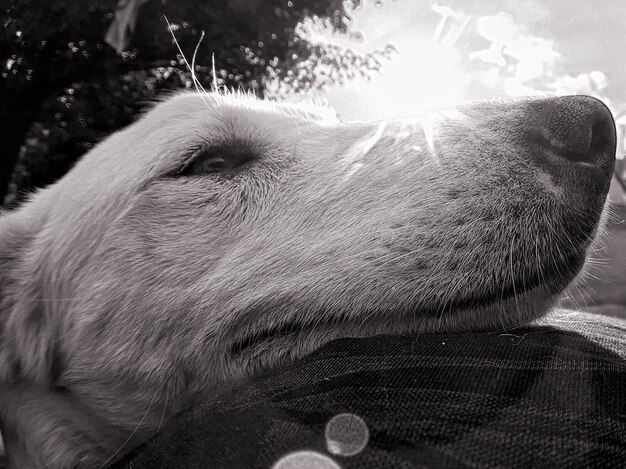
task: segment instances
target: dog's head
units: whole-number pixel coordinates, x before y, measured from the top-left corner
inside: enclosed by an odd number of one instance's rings
[[[58,182],[34,195],[23,207],[0,218],[0,421],[14,466],[29,464],[95,467],[154,432],[164,420],[225,383],[301,355],[336,337],[415,331],[501,329],[527,322],[545,313],[583,265],[600,220],[614,162],[615,130],[611,115],[601,102],[584,96],[472,105],[411,120],[377,123],[341,123],[325,110],[269,103],[239,96],[183,94],[156,106],[133,125],[103,141]]]
[[[179,367],[201,380],[217,383],[303,353],[334,337],[415,330],[469,330],[512,327],[542,315],[581,268],[601,216],[614,161],[615,131],[611,115],[601,102],[585,96],[471,105],[410,120],[376,123],[341,123],[324,110],[268,103],[238,96],[182,94],[156,106],[134,124],[103,141],[58,182],[35,195],[23,208],[0,219],[3,309],[0,313],[5,380],[10,369],[34,380],[53,379],[68,385],[81,369],[130,370],[139,375],[157,376]]]

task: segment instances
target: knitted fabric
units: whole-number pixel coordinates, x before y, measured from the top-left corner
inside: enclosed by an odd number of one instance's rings
[[[528,327],[508,332],[429,334],[336,340],[289,366],[264,374],[183,415],[162,434],[133,451],[113,467],[130,469],[183,468],[432,468],[626,468],[626,322],[602,316],[560,311]]]

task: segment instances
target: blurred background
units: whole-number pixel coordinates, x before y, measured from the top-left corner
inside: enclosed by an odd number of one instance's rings
[[[396,0],[328,1],[306,0],[99,0],[3,0],[0,17],[0,207],[8,211],[18,206],[30,192],[53,182],[70,169],[77,159],[110,133],[132,122],[151,101],[170,92],[194,87],[188,64],[195,52],[195,74],[205,88],[211,89],[214,59],[217,85],[247,90],[265,98],[290,101],[321,100],[334,107],[343,120],[376,120],[413,115],[474,100],[513,98],[523,96],[585,94],[599,97],[610,107],[616,119],[619,138],[616,169],[610,192],[611,217],[606,234],[584,278],[577,280],[564,296],[563,305],[626,318],[626,164],[626,70],[625,64],[626,3],[622,0],[586,1],[492,0],[440,1]]]

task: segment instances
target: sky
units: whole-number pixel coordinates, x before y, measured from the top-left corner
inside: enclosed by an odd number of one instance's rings
[[[310,21],[304,24],[305,34],[315,42],[331,42],[363,53],[393,45],[397,51],[370,83],[358,80],[320,92],[316,97],[327,100],[344,120],[371,120],[418,115],[429,110],[453,106],[467,101],[536,95],[588,94],[604,99],[615,115],[626,110],[626,0],[585,1],[565,0],[540,1],[536,0],[442,0],[437,2],[413,0],[362,0],[361,5],[352,11],[348,35],[332,34],[318,22]]]

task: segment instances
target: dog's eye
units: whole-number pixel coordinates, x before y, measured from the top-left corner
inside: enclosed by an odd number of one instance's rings
[[[181,176],[191,176],[230,171],[235,169],[255,159],[255,155],[250,151],[246,149],[240,149],[220,147],[200,150],[191,156],[187,162],[180,169],[177,174]]]

